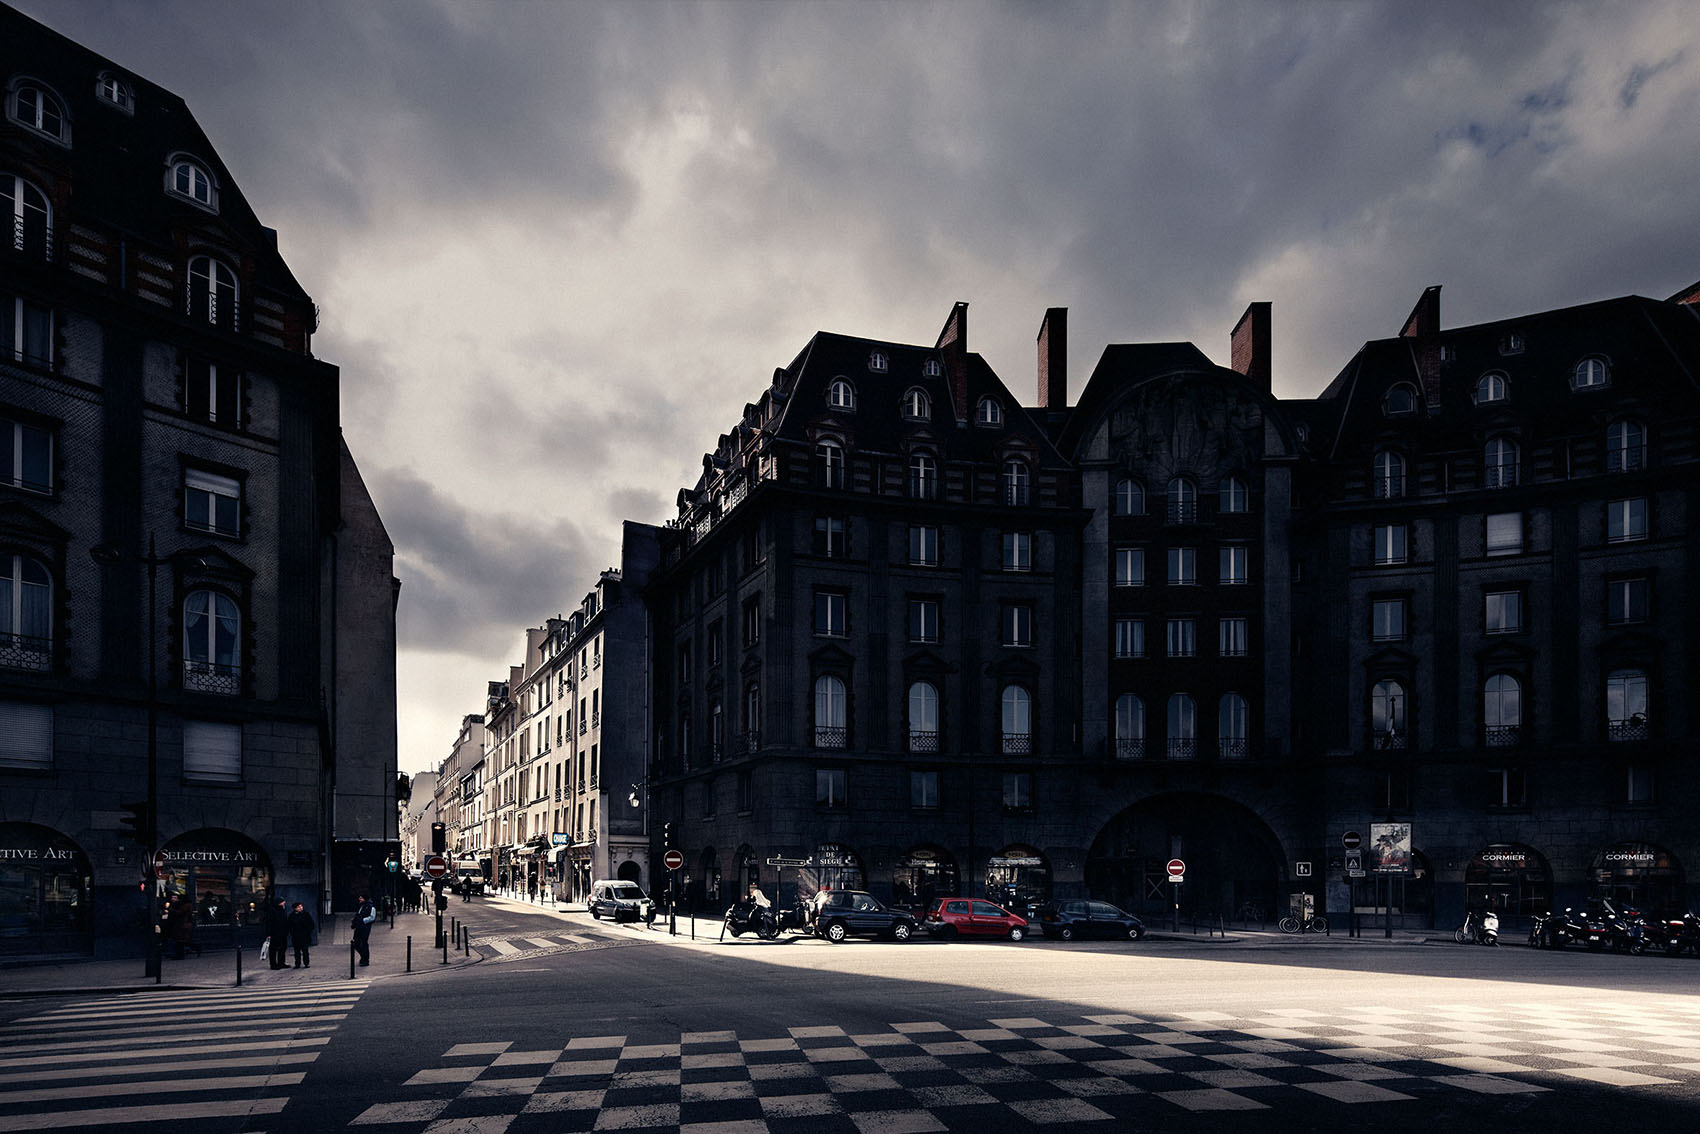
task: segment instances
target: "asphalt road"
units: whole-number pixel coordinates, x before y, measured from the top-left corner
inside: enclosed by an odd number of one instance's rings
[[[1700,1129],[1700,961],[1449,945],[1423,946],[1294,939],[1248,946],[1180,939],[1133,942],[825,942],[808,939],[714,941],[719,923],[698,922],[699,942],[478,901],[454,906],[486,960],[464,969],[289,993],[181,994],[155,1002],[115,996],[0,1006],[0,1131],[170,1122],[172,1130],[326,1131],[352,1128],[436,1134],[663,1128],[793,1131],[1013,1130],[1049,1126],[1168,1130],[1329,1131],[1366,1124],[1380,1130],[1582,1130],[1652,1122],[1666,1130]]]

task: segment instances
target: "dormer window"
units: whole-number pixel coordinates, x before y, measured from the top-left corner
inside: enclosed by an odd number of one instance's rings
[[[1409,415],[1416,412],[1417,398],[1415,387],[1408,383],[1397,383],[1388,389],[1383,401],[1383,411],[1386,416],[1396,416]]]
[[[1576,390],[1605,388],[1609,383],[1609,371],[1604,359],[1597,357],[1589,357],[1578,363],[1573,373],[1572,388]]]
[[[1517,333],[1508,333],[1501,338],[1498,351],[1503,355],[1510,355],[1521,354],[1524,349],[1524,340],[1522,335]]]
[[[1002,413],[1000,404],[992,397],[982,397],[978,403],[976,418],[978,424],[985,426],[996,426],[1002,424]]]
[[[134,113],[134,100],[130,86],[122,79],[110,72],[102,72],[96,82],[96,94],[99,99],[127,113]]]
[[[924,362],[922,370],[923,377],[935,378],[941,376],[942,372],[942,367],[940,363],[937,359],[929,359]]]
[[[69,121],[57,96],[32,81],[24,81],[14,89],[8,101],[8,113],[13,120],[31,130],[63,145],[70,145]]]
[[[218,212],[218,192],[216,183],[204,165],[193,159],[182,155],[172,158],[166,190],[173,195],[187,200],[212,212]]]
[[[855,402],[853,389],[848,381],[842,378],[836,378],[830,384],[828,390],[828,404],[834,409],[853,410]]]
[[[868,369],[873,372],[880,373],[886,372],[889,367],[888,356],[883,352],[875,351],[870,354],[868,362]]]
[[[906,419],[915,420],[924,420],[930,418],[930,399],[926,392],[918,388],[911,388],[905,393],[902,404],[902,414]]]
[[[1478,379],[1474,394],[1474,400],[1477,406],[1505,401],[1507,397],[1507,380],[1503,373],[1495,371],[1484,374]]]

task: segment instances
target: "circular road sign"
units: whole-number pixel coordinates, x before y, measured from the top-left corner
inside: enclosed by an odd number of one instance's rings
[[[663,857],[663,861],[667,869],[674,871],[679,870],[684,864],[684,857],[681,851],[675,850],[668,850]]]
[[[1186,867],[1183,860],[1176,858],[1168,861],[1167,866],[1167,872],[1169,877],[1173,880],[1179,880],[1184,877]]]
[[[449,865],[447,860],[439,855],[432,855],[425,861],[424,870],[431,879],[439,879],[445,877],[449,872]]]
[[[168,866],[168,857],[164,851],[160,850],[155,853],[153,857],[153,862],[156,869],[161,870],[165,870]]]
[[[1359,832],[1353,830],[1344,832],[1342,843],[1345,849],[1350,850],[1358,849],[1361,845],[1361,836]]]

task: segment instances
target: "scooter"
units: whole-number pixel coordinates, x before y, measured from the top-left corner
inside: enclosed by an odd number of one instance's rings
[[[728,930],[735,939],[746,932],[754,932],[760,939],[771,940],[779,935],[778,921],[770,909],[746,899],[733,904],[726,912],[723,924],[722,939]]]
[[[1534,914],[1527,943],[1531,948],[1542,949],[1553,945],[1552,938],[1558,930],[1559,922],[1550,911],[1544,914]]]
[[[1482,917],[1476,940],[1478,944],[1489,946],[1497,946],[1499,931],[1499,916],[1490,909]]]
[[[1648,930],[1648,946],[1661,948],[1667,956],[1676,957],[1689,950],[1700,956],[1700,918],[1690,912],[1680,918],[1668,917],[1657,920],[1650,924]]]

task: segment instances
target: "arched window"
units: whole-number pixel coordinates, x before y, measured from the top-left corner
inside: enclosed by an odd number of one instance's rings
[[[1407,748],[1407,735],[1406,718],[1407,707],[1405,691],[1399,682],[1394,680],[1382,680],[1373,687],[1371,695],[1372,734],[1375,748],[1386,750],[1401,750]]]
[[[1181,476],[1171,479],[1168,485],[1167,518],[1169,523],[1188,523],[1195,522],[1197,518],[1197,486],[1189,479]]]
[[[60,101],[55,95],[34,83],[26,83],[17,87],[12,97],[9,109],[14,120],[32,130],[64,144],[70,143],[69,124]]]
[[[1572,378],[1572,387],[1576,390],[1605,388],[1609,383],[1609,370],[1604,359],[1596,357],[1582,359],[1576,366]]]
[[[1495,371],[1483,374],[1478,380],[1475,389],[1474,398],[1476,405],[1481,405],[1501,402],[1507,400],[1507,379],[1503,373]]]
[[[724,715],[722,703],[717,699],[711,703],[710,712],[710,755],[712,760],[717,762],[725,757]]]
[[[1483,692],[1484,744],[1490,747],[1516,746],[1520,739],[1521,712],[1520,683],[1511,674],[1494,674],[1485,681]]]
[[[924,420],[930,418],[930,399],[926,392],[919,388],[912,388],[905,392],[902,404],[902,414],[906,419],[915,420]]]
[[[873,372],[882,373],[888,371],[888,357],[884,352],[876,351],[869,354],[868,369]]]
[[[210,590],[196,590],[186,597],[183,610],[184,650],[183,688],[204,692],[234,695],[241,692],[241,676],[238,655],[240,636],[240,621],[236,604],[228,596]]]
[[[1169,698],[1167,706],[1167,753],[1169,759],[1193,759],[1196,755],[1197,717],[1195,701],[1187,693],[1175,693]]]
[[[0,554],[0,667],[44,671],[51,668],[52,650],[52,577],[46,566],[31,557],[15,554]]]
[[[1518,482],[1518,448],[1514,440],[1498,436],[1488,441],[1484,449],[1484,486],[1490,488],[1503,488],[1515,486]]]
[[[1614,741],[1627,740],[1643,740],[1648,738],[1649,702],[1649,684],[1646,672],[1639,669],[1618,669],[1608,675],[1606,686],[1606,714],[1609,739]]]
[[[936,499],[938,492],[938,477],[936,464],[932,457],[923,453],[918,453],[911,456],[909,464],[909,495],[918,499]]]
[[[199,162],[191,158],[179,156],[172,161],[168,189],[172,194],[193,202],[211,211],[217,211],[219,202],[216,184],[207,169]]]
[[[1229,476],[1222,479],[1219,486],[1219,512],[1227,514],[1245,513],[1249,511],[1249,491],[1246,483],[1236,476]]]
[[[843,448],[836,442],[831,440],[822,440],[817,445],[816,451],[822,475],[822,483],[824,487],[838,489],[844,488],[844,473],[845,465]]]
[[[829,384],[828,393],[828,404],[833,408],[850,410],[854,408],[854,392],[849,382],[842,378],[836,378]]]
[[[908,691],[908,751],[919,753],[936,753],[939,749],[939,695],[935,686],[926,681],[918,681],[911,684]]]
[[[1029,503],[1029,471],[1025,462],[1012,458],[1004,462],[1003,475],[1006,505],[1024,506]]]
[[[187,312],[191,318],[200,318],[223,329],[233,331],[237,329],[238,301],[235,275],[227,265],[209,256],[199,256],[191,259],[189,263],[187,298]]]
[[[1377,498],[1398,498],[1405,496],[1405,461],[1402,455],[1390,450],[1381,450],[1375,454],[1373,462],[1373,495]]]
[[[1001,424],[1002,420],[1001,406],[995,399],[988,396],[980,399],[977,405],[977,423],[986,426],[995,426]]]
[[[51,208],[43,192],[23,179],[11,174],[0,174],[0,212],[11,229],[11,244],[14,251],[45,260],[51,257]]]
[[[1031,696],[1025,688],[1010,684],[1003,689],[1001,699],[1001,722],[1002,752],[1009,754],[1029,754],[1032,750],[1032,707]]]
[[[942,373],[942,367],[940,363],[937,359],[928,359],[923,364],[922,371],[923,377],[939,377]]]
[[[1384,413],[1388,416],[1408,415],[1414,413],[1417,407],[1417,397],[1415,388],[1408,383],[1397,383],[1389,388],[1385,395],[1383,405]]]
[[[126,112],[133,112],[134,104],[132,91],[126,82],[110,72],[103,72],[97,77],[96,92],[98,98]]]
[[[1607,472],[1635,471],[1646,467],[1646,429],[1640,422],[1632,420],[1620,420],[1609,425],[1607,431]]]
[[[744,726],[746,745],[746,750],[753,753],[759,750],[760,742],[760,704],[759,683],[751,682],[746,688],[744,696]]]
[[[1117,759],[1136,759],[1145,756],[1145,710],[1142,700],[1132,693],[1124,693],[1118,697],[1115,709],[1115,751]]]
[[[1227,692],[1219,700],[1218,732],[1219,757],[1223,759],[1244,759],[1248,754],[1249,709],[1246,699],[1236,692]]]
[[[847,747],[847,704],[846,687],[841,678],[833,675],[822,675],[815,680],[815,720],[814,725],[815,747],[826,749],[843,749]]]
[[[1145,499],[1143,487],[1132,478],[1123,478],[1116,483],[1113,506],[1114,514],[1120,516],[1144,515],[1145,511]]]

